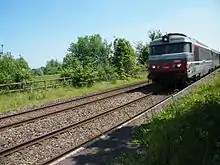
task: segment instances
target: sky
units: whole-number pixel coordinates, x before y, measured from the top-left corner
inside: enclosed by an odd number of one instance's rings
[[[159,1],[153,0],[0,0],[0,44],[4,44],[4,51],[11,51],[14,57],[23,56],[31,68],[37,68],[45,65],[47,61],[53,58],[61,61],[67,52],[71,42],[76,42],[78,36],[92,35],[98,33],[105,39],[112,42],[114,36],[119,37],[124,37],[132,43],[139,41],[148,41],[147,31],[154,29],[164,32],[180,32],[195,38],[214,49],[220,50],[220,0],[163,0]]]

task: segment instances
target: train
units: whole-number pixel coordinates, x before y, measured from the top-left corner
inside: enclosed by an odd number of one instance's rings
[[[155,39],[149,43],[150,49],[148,61],[148,72],[149,70],[148,78],[153,82],[157,83],[161,85],[167,86],[176,84],[177,85],[185,85],[193,81],[195,81],[208,74],[220,67],[220,52],[216,50],[211,48],[195,39],[188,36],[182,33],[168,33],[159,38]]]

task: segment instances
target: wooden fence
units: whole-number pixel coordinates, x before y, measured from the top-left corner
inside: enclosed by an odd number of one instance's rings
[[[45,80],[29,81],[25,82],[21,82],[6,84],[0,84],[0,93],[10,93],[14,92],[29,91],[31,92],[38,89],[44,89],[60,87],[61,86],[68,85],[71,80],[71,78],[69,77],[62,77],[64,78],[49,79]]]

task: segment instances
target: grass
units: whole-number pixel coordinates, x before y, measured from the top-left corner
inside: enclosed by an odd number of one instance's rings
[[[130,83],[146,80],[146,75],[142,74],[139,79],[138,77],[137,79],[131,78],[127,80],[118,80],[114,83],[108,82],[103,82],[97,83],[91,87],[77,88],[70,87],[54,88],[46,90],[42,90],[34,91],[31,93],[26,92],[22,93],[14,93],[2,95],[0,95],[0,111],[8,110],[11,109],[18,108],[29,105],[38,104],[44,103],[48,101],[57,99],[62,98],[74,97],[75,96],[91,92],[95,92],[97,91],[106,89],[123,85]]]
[[[180,100],[171,104],[154,116],[149,119],[149,121],[143,124],[135,130],[132,139],[132,143],[141,143],[143,147],[140,152],[120,155],[112,160],[111,159],[111,164],[140,165],[144,164],[149,165],[215,165],[220,164],[220,133],[219,129],[220,123],[220,72],[218,75],[207,83],[199,87],[195,88],[191,94],[186,96]]]

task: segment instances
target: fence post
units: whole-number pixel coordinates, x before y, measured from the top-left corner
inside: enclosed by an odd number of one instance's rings
[[[66,81],[65,77],[63,77],[63,81],[62,85],[65,86],[66,86]]]

